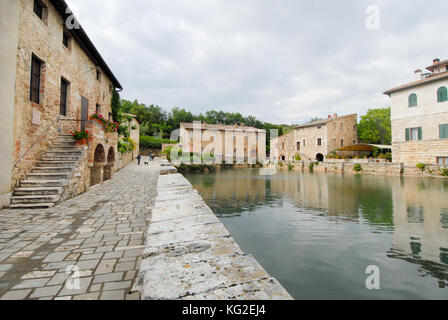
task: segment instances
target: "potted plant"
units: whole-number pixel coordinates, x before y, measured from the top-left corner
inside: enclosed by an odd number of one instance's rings
[[[104,119],[103,115],[102,115],[97,112],[96,112],[90,116],[89,119],[92,120],[96,121],[97,122],[101,125],[104,126],[106,122],[106,119]]]
[[[80,131],[74,131],[72,134],[75,140],[77,145],[85,145],[87,144],[87,140],[89,135],[88,136],[88,131],[83,131],[84,130]]]

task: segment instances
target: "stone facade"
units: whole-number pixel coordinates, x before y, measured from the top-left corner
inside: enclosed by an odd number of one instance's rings
[[[251,127],[240,126],[203,124],[199,123],[181,123],[180,128],[180,147],[184,153],[209,154],[213,154],[218,163],[224,162],[231,163],[254,163],[257,161],[263,162],[266,157],[266,131],[264,130]]]
[[[296,127],[292,132],[273,140],[271,144],[271,160],[276,160],[272,158],[275,153],[272,146],[278,150],[278,160],[292,161],[295,154],[300,154],[301,158],[305,160],[324,160],[326,155],[340,147],[358,143],[357,128],[357,115],[355,114],[338,117],[335,113],[326,119],[313,122]]]
[[[132,114],[124,113],[121,115],[130,119],[132,120],[126,122],[129,130],[129,136],[135,144],[135,148],[132,153],[132,156],[134,160],[140,152],[140,146],[139,142],[140,138],[140,123],[136,115]]]
[[[11,57],[6,61],[14,61],[12,74],[10,65],[8,84],[15,83],[14,101],[7,100],[4,108],[8,111],[6,119],[13,114],[10,128],[2,125],[2,130],[6,132],[2,136],[2,154],[6,154],[5,161],[9,163],[10,173],[0,181],[1,187],[0,194],[10,192],[26,175],[60,134],[68,134],[75,130],[81,130],[81,101],[85,98],[88,104],[87,116],[97,111],[109,118],[111,117],[111,108],[110,104],[113,90],[121,87],[84,32],[82,28],[70,30],[65,29],[64,2],[55,0],[40,0],[44,7],[41,18],[34,11],[34,0],[14,0],[16,5],[12,6],[11,0],[6,0],[2,5],[1,15],[8,16],[8,24],[18,26],[16,35],[14,29],[8,33],[9,39],[2,38],[2,49],[6,42],[16,49],[7,51]],[[89,145],[86,154],[88,160],[85,168],[80,169],[85,179],[89,180],[89,166],[93,168],[96,147],[101,145],[104,151],[116,153],[118,134],[105,134],[101,127],[94,123],[86,123],[86,129],[90,131]],[[39,103],[32,102],[30,94],[32,57],[41,61]],[[68,83],[66,113],[62,114],[60,105],[62,80]],[[64,34],[68,38],[67,43],[63,43]],[[13,147],[9,150],[8,143]],[[14,18],[18,21],[9,21]],[[103,162],[107,164],[106,157]],[[1,168],[9,168],[5,165]]]
[[[442,62],[438,60],[434,60],[434,65],[427,68],[431,72],[425,75],[421,75],[421,70],[416,70],[416,81],[386,91],[385,94],[389,95],[391,100],[392,144],[393,161],[396,162],[414,166],[418,163],[436,164],[440,158],[444,158],[447,165],[448,163],[448,138],[441,138],[439,130],[440,125],[448,124],[448,101],[438,101],[438,89],[442,87],[448,87],[448,61]],[[410,104],[411,95],[415,95],[416,99],[415,104]],[[414,129],[415,135],[408,131]],[[417,132],[420,127],[420,134]]]

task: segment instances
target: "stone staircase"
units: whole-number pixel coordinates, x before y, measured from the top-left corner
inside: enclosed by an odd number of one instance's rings
[[[73,171],[84,152],[82,147],[76,146],[75,141],[71,135],[64,135],[60,134],[56,141],[43,156],[42,158],[26,177],[14,191],[11,200],[10,208],[47,208],[52,207],[60,201],[64,188],[73,176]]]

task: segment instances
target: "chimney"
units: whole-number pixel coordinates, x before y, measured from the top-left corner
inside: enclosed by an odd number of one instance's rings
[[[439,58],[435,58],[433,61],[433,64],[437,64],[441,61],[440,60]]]
[[[415,80],[419,80],[423,79],[422,72],[422,70],[420,69],[416,69],[414,73],[415,73]]]

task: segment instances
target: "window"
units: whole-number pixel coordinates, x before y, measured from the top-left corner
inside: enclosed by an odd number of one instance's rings
[[[409,108],[414,107],[416,107],[418,105],[417,96],[415,93],[411,93],[413,94],[409,95],[408,100],[408,104]]]
[[[306,147],[306,141],[307,140],[303,139],[303,147]]]
[[[407,128],[406,131],[406,141],[413,141],[422,140],[422,128],[420,127],[416,128]]]
[[[282,143],[282,150],[285,150],[285,143]]]
[[[317,129],[321,129],[321,126],[317,126]]]
[[[100,104],[96,104],[96,113],[100,113]]]
[[[96,73],[96,77],[98,81],[101,81],[101,74],[100,70],[97,69]]]
[[[439,126],[439,135],[440,139],[447,139],[448,137],[448,124],[442,124],[440,125]]]
[[[341,147],[345,146],[344,145],[344,139],[341,139]]]
[[[353,139],[352,144],[356,144],[356,140],[354,140]]]
[[[448,100],[448,91],[446,87],[440,87],[437,92],[437,98],[438,102],[443,102]]]
[[[34,13],[42,20],[44,19],[44,15],[45,5],[39,0],[34,0]]]
[[[42,62],[34,56],[32,56],[31,69],[30,91],[30,100],[37,104],[41,103],[40,102],[41,72],[42,66]]]
[[[71,37],[67,34],[68,33],[64,31],[63,34],[63,39],[62,41],[64,46],[69,49],[71,48]]]
[[[67,114],[67,109],[68,91],[69,83],[65,80],[62,77],[61,79],[60,99],[60,115],[66,116]]]
[[[441,166],[445,166],[444,167],[448,166],[448,157],[438,157],[437,160],[437,164]]]
[[[319,138],[317,140],[317,145],[320,146],[322,145],[322,140],[323,139]]]

